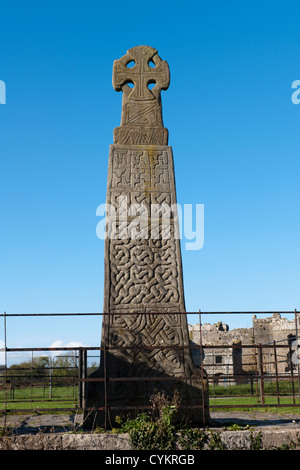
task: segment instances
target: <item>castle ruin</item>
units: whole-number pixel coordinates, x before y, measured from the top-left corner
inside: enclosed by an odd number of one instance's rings
[[[214,324],[204,323],[201,327],[201,342],[200,338],[200,324],[189,325],[190,342],[193,360],[197,366],[201,366],[201,343],[203,348],[203,365],[207,373],[218,384],[227,377],[232,377],[233,381],[238,382],[247,381],[249,377],[257,374],[259,362],[258,353],[260,344],[263,352],[261,360],[264,366],[264,375],[276,374],[280,375],[298,373],[298,361],[292,361],[293,345],[297,338],[300,326],[300,318],[292,320],[283,317],[278,313],[274,313],[271,317],[260,319],[254,315],[252,319],[253,324],[252,328],[239,328],[230,330],[228,325],[221,322]]]

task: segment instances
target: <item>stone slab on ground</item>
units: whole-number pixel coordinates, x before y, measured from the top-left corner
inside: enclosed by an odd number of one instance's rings
[[[47,414],[34,413],[30,414],[9,414],[0,417],[0,426],[5,426],[10,429],[13,434],[21,435],[25,434],[50,433],[66,433],[73,432],[81,426],[82,422],[82,414]]]
[[[66,414],[48,414],[32,413],[30,414],[8,414],[6,416],[0,416],[0,427],[6,426],[16,434],[20,435],[24,434],[49,433],[69,433],[80,429],[82,423],[83,415],[79,413],[77,414],[72,413]],[[229,412],[215,411],[217,412],[210,411],[211,421],[210,427],[217,428],[224,428],[235,424],[242,427],[254,427],[259,429],[264,428],[280,429],[287,428],[300,430],[300,414],[286,414],[256,411],[246,412],[233,411]]]
[[[42,433],[31,435],[25,434],[21,435],[3,436],[0,437],[0,450],[39,450],[84,450],[82,451],[97,450],[107,451],[110,450],[121,451],[131,450],[129,435],[125,434],[74,434],[62,433],[46,434]]]
[[[82,414],[39,414],[33,413],[24,415],[10,415],[0,417],[0,427],[7,426],[10,430],[9,434],[0,436],[0,450],[100,450],[104,451],[131,450],[129,434],[118,434],[85,432],[79,431],[82,423]],[[253,449],[253,437],[262,449],[300,449],[300,414],[278,414],[266,412],[235,412],[211,412],[212,422],[209,430],[220,433],[221,440],[226,450],[246,450]],[[242,428],[236,431],[229,427],[235,424]]]
[[[133,450],[130,443],[130,438],[128,434],[95,434],[91,433],[87,434],[49,433],[42,433],[40,434],[29,434],[5,436],[0,436],[0,450],[71,450],[79,450],[88,451],[92,450],[105,451],[126,451]],[[278,429],[267,428],[260,432],[257,430],[253,432],[248,430],[240,431],[221,431],[219,436],[220,440],[217,448],[210,448],[213,450],[300,450],[300,429],[295,429],[291,430],[286,428]],[[211,441],[205,445],[204,450],[209,450]],[[257,444],[253,448],[253,442]]]
[[[215,412],[211,411],[210,414],[213,426],[220,427],[235,424],[243,427],[247,426],[261,428],[270,428],[274,429],[283,427],[300,428],[300,414],[287,414],[257,411],[246,412],[236,411],[227,412],[217,411]]]

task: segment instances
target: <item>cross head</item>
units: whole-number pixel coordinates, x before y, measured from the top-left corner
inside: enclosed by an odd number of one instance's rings
[[[142,101],[153,100],[158,98],[161,90],[166,90],[170,82],[170,76],[168,63],[159,57],[156,49],[148,46],[138,46],[129,50],[121,59],[114,61],[113,70],[113,86],[116,91],[122,91],[127,94],[127,99],[131,101]],[[148,87],[149,84],[155,84],[151,91]],[[131,61],[135,63],[133,67],[128,67]],[[134,84],[132,89],[128,83]],[[154,67],[148,65],[152,62]]]

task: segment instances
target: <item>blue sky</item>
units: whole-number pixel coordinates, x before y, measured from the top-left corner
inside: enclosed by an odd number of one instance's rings
[[[6,83],[6,105],[0,105],[1,218],[0,245],[0,313],[102,312],[104,263],[103,242],[96,237],[96,207],[105,202],[108,152],[113,136],[113,128],[119,126],[122,95],[114,91],[111,84],[113,60],[120,58],[131,47],[142,44],[153,46],[170,65],[171,83],[168,91],[162,93],[164,126],[168,128],[174,155],[178,203],[183,204],[204,204],[205,216],[204,247],[198,251],[182,250],[186,304],[187,311],[287,310],[300,309],[299,265],[300,257],[299,241],[300,107],[291,103],[292,81],[300,79],[300,7],[298,2],[248,1],[183,2],[165,1],[157,4],[136,2],[63,1],[41,2],[6,2],[1,6],[0,55],[0,79]],[[47,318],[8,319],[7,337],[9,346],[49,346],[55,341],[98,345],[100,340],[100,321],[99,317]],[[225,321],[232,328],[251,324],[251,317],[216,316],[203,318],[203,322]]]

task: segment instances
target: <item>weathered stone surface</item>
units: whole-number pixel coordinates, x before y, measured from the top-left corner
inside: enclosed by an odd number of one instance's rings
[[[140,46],[130,49],[121,59],[114,61],[113,72],[113,86],[116,91],[123,91],[123,97],[121,126],[114,130],[114,143],[118,144],[135,145],[167,145],[168,141],[168,130],[163,127],[162,114],[160,95],[161,90],[165,90],[169,87],[170,77],[169,68],[166,61],[162,61],[154,48],[147,46]],[[154,88],[149,89],[149,84],[155,84]],[[128,67],[129,63],[134,63],[133,67]],[[128,85],[129,83],[134,85],[133,89]]]
[[[0,436],[0,450],[81,450],[85,451],[90,450],[130,450],[131,448],[129,434],[120,434],[116,435],[110,434],[72,434],[62,433],[60,434],[41,434],[33,435],[11,436]]]
[[[99,433],[82,433],[82,418],[81,414],[56,415],[36,414],[30,415],[9,414],[8,416],[0,416],[0,424],[3,432],[6,427],[7,434],[0,436],[0,450],[126,450],[131,450],[130,438],[129,434]],[[254,410],[250,412],[238,411],[225,412],[211,411],[211,429],[206,428],[201,431],[209,438],[203,450],[213,447],[213,435],[219,435],[222,448],[230,450],[241,449],[253,449],[254,443],[256,448],[267,449],[278,449],[283,448],[300,449],[300,414],[283,414],[269,413],[265,411]],[[238,430],[229,430],[234,424]],[[176,446],[180,447],[178,438]],[[190,441],[191,445],[196,443]]]
[[[300,328],[300,315],[297,316],[297,326],[295,319],[289,320],[283,317],[278,313],[274,313],[271,317],[263,318],[258,318],[254,315],[252,319],[253,323],[253,327],[249,328],[238,328],[230,330],[228,325],[219,322],[216,324],[203,323],[201,327],[202,337],[200,342],[200,328],[199,324],[189,325],[189,334],[192,346],[201,344],[205,347],[203,364],[209,376],[214,376],[214,380],[222,379],[222,375],[234,375],[238,380],[238,374],[249,375],[249,376],[257,374],[257,348],[243,348],[243,346],[262,345],[262,353],[263,363],[267,365],[268,373],[275,374],[291,374],[291,366],[293,366],[293,373],[297,375],[298,369],[296,360],[296,347],[297,343],[295,339]],[[191,350],[195,364],[198,365],[200,360],[200,348]],[[281,360],[275,361],[274,349],[267,347],[274,342],[281,349],[276,351]],[[295,360],[292,359],[295,353]]]
[[[124,451],[132,450],[129,434],[68,434],[45,434],[13,436],[0,436],[0,450],[32,450],[76,450],[89,451],[93,450],[110,451]],[[299,429],[264,429],[233,431],[220,430],[216,428],[211,428],[212,434],[206,430],[208,440],[205,444],[202,450],[212,450],[216,449],[231,450],[278,450],[283,449],[296,450],[300,450],[300,433]],[[217,445],[213,440],[213,433],[219,437],[219,441]],[[181,450],[179,440],[180,434],[178,434],[176,449]],[[196,444],[191,441],[190,445]]]
[[[103,413],[90,412],[92,407],[98,408],[107,405],[110,409],[107,424],[113,422],[115,416],[121,413],[120,406],[136,407],[150,405],[149,399],[157,389],[171,396],[177,391],[185,408],[184,413],[187,418],[199,424],[209,421],[208,410],[207,382],[193,362],[189,350],[189,339],[185,308],[180,245],[178,234],[178,221],[172,148],[166,145],[157,145],[158,141],[166,144],[166,139],[157,138],[161,131],[166,132],[162,125],[160,91],[167,88],[169,83],[169,66],[159,58],[155,49],[143,46],[131,49],[121,60],[114,62],[113,83],[115,89],[123,91],[122,125],[115,133],[115,143],[110,147],[108,171],[107,200],[115,217],[107,217],[107,231],[109,235],[105,241],[105,269],[104,312],[108,314],[103,317],[102,344],[107,350],[102,354],[100,368],[91,378],[106,378],[105,382],[89,382],[87,389],[87,410],[84,423],[88,427],[103,424]],[[132,377],[134,381],[112,381],[118,377]],[[143,137],[145,132],[152,136],[145,146]],[[155,87],[150,91],[146,85],[156,81]],[[131,69],[126,66],[132,59],[136,65]],[[131,81],[136,85],[133,90],[126,84]],[[151,58],[155,65],[154,69],[148,66]],[[192,405],[198,405],[198,409],[187,408]],[[158,377],[154,382],[150,377]],[[176,381],[168,379],[178,377]]]
[[[184,312],[184,301],[180,247],[180,242],[174,236],[177,213],[172,213],[164,227],[160,222],[158,213],[157,221],[151,219],[152,225],[149,221],[151,208],[158,204],[165,211],[172,205],[176,204],[173,161],[171,147],[153,146],[128,146],[112,145],[110,151],[108,178],[107,202],[116,208],[118,220],[116,228],[116,238],[107,239],[105,254],[106,266],[104,311],[125,312],[166,311]],[[126,200],[128,208],[135,204],[145,211],[138,217],[138,222],[141,228],[139,237],[135,221],[125,220],[122,211],[124,204],[119,210],[118,203]],[[164,237],[164,231],[170,230],[169,238]],[[176,319],[177,329],[181,326],[180,318]]]

